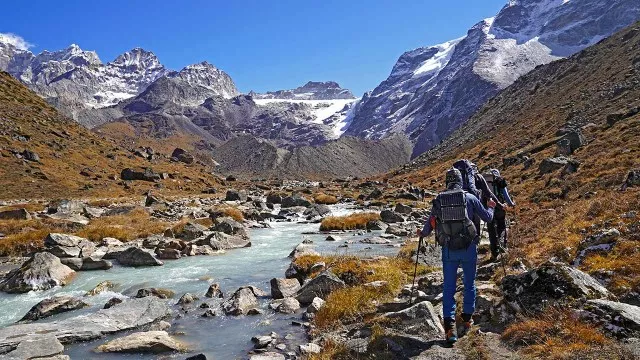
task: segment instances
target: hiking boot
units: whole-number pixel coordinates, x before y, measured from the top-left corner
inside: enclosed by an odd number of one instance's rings
[[[471,329],[474,324],[474,323],[473,319],[471,314],[462,314],[463,325],[461,337],[466,335]]]
[[[456,342],[458,340],[455,322],[453,319],[445,319],[444,323],[445,333],[445,339],[447,343],[452,344]]]

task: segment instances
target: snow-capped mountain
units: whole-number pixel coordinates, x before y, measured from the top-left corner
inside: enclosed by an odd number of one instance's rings
[[[640,2],[636,0],[511,0],[494,18],[484,20],[472,27],[464,37],[434,46],[416,49],[405,53],[400,57],[388,78],[373,90],[364,95],[345,134],[374,139],[382,138],[394,133],[406,133],[415,144],[413,156],[417,156],[434,146],[463,123],[491,97],[537,66],[576,53],[640,19]]]
[[[171,94],[164,94],[180,105],[198,105],[210,96],[219,95],[229,98],[239,94],[231,78],[224,72],[205,62],[188,66],[178,72],[169,70],[162,65],[154,53],[139,48],[135,48],[120,55],[111,62],[103,64],[95,51],[86,51],[74,44],[65,49],[53,52],[44,51],[37,55],[32,54],[29,50],[17,46],[8,38],[0,38],[0,70],[7,71],[64,112],[78,120],[90,109],[109,107],[128,99],[136,97],[158,81],[172,84],[173,90],[185,86],[190,89],[185,91],[178,89]]]
[[[356,97],[352,94],[350,90],[341,88],[339,84],[333,81],[319,82],[309,81],[304,85],[294,89],[269,92],[262,94],[251,91],[249,94],[255,99],[278,99],[301,100],[325,100],[348,99],[355,99]]]

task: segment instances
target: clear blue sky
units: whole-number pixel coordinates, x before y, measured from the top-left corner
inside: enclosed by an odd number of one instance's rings
[[[263,91],[293,88],[311,80],[333,80],[350,89],[358,96],[374,87],[387,77],[398,56],[410,49],[439,43],[465,35],[469,27],[481,20],[495,15],[507,0],[459,0],[455,1],[425,0],[394,1],[390,0],[324,0],[320,1],[266,0],[215,1],[123,0],[92,1],[66,0],[31,0],[27,1],[3,1],[0,32],[17,34],[34,45],[31,51],[56,50],[75,42],[86,50],[96,50],[103,62],[111,61],[120,53],[138,46],[154,52],[165,66],[177,70],[189,64],[206,60],[229,73],[241,91]]]

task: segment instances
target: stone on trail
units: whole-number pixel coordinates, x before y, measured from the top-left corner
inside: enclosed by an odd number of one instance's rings
[[[18,268],[11,271],[0,281],[0,290],[9,293],[24,293],[33,290],[46,290],[58,286],[64,286],[72,278],[75,273],[71,268],[61,263],[59,258],[47,252],[41,252],[35,254]]]
[[[187,347],[183,344],[172,337],[165,331],[149,331],[145,332],[138,332],[119,338],[110,341],[96,348],[97,352],[137,353],[151,353],[155,354],[167,352],[182,351],[186,351]]]
[[[271,290],[271,294],[272,298],[277,299],[281,299],[294,296],[301,286],[297,279],[288,279],[274,278],[270,280]]]
[[[328,271],[324,271],[316,277],[305,284],[297,291],[296,299],[303,305],[310,304],[317,297],[325,299],[332,291],[346,287],[345,283],[335,275]]]
[[[57,314],[83,308],[90,306],[78,298],[70,296],[55,296],[57,297],[48,298],[41,301],[38,304],[34,305],[20,321],[21,322],[33,321],[48,317]]]
[[[383,317],[389,319],[398,319],[404,324],[401,326],[412,325],[417,325],[422,329],[426,328],[427,332],[438,334],[444,334],[444,330],[441,324],[435,309],[429,301],[423,301],[403,310],[396,312],[392,312],[384,314]],[[419,330],[422,332],[426,330]]]
[[[147,297],[140,299],[130,299],[112,308],[99,310],[93,313],[51,322],[39,322],[11,325],[0,329],[0,349],[7,349],[14,348],[34,335],[43,334],[54,336],[63,344],[97,339],[107,334],[134,329],[151,323],[170,315],[171,311],[165,301],[152,297]]]
[[[159,266],[164,264],[157,259],[150,253],[139,248],[135,247],[130,247],[125,250],[121,252],[117,255],[117,259],[120,264],[124,266],[140,267],[145,266]]]

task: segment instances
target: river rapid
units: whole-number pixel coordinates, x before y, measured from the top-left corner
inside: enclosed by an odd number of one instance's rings
[[[364,256],[394,254],[398,249],[387,245],[373,245],[357,243],[363,238],[377,235],[373,233],[357,235],[353,233],[341,234],[341,241],[328,242],[325,235],[318,234],[308,235],[302,233],[318,231],[320,225],[291,222],[271,222],[271,228],[249,230],[252,247],[227,251],[226,253],[212,256],[196,256],[164,261],[164,266],[137,268],[115,266],[107,271],[80,271],[69,285],[49,290],[16,295],[0,293],[0,327],[5,327],[19,320],[34,305],[48,297],[65,294],[82,297],[91,307],[52,316],[38,321],[53,321],[97,311],[112,297],[134,296],[139,288],[146,287],[160,287],[174,290],[176,297],[168,300],[173,306],[182,294],[188,292],[202,298],[211,283],[219,283],[226,297],[243,285],[254,285],[270,294],[269,280],[275,277],[283,277],[291,261],[288,256],[292,249],[304,239],[312,240],[317,251],[323,254],[346,254]],[[254,316],[235,316],[200,317],[207,310],[192,306],[186,314],[179,305],[173,307],[174,315],[166,321],[172,323],[169,334],[178,332],[177,339],[188,344],[193,354],[202,353],[213,359],[245,359],[252,348],[251,336],[269,334],[272,330],[282,337],[289,335],[293,342],[305,343],[305,329],[291,325],[293,320],[300,320],[303,309],[292,315],[279,314],[269,309],[270,299],[262,299],[260,306],[265,314]],[[157,356],[109,354],[96,353],[92,350],[110,339],[127,335],[126,331],[90,342],[65,345],[65,353],[73,359],[152,358]],[[109,280],[119,285],[116,289],[91,297],[82,296],[103,280]],[[342,206],[332,206],[332,215],[344,215],[354,211]],[[161,358],[186,358],[189,354],[167,354]],[[346,241],[350,241],[348,248],[338,248]],[[206,299],[212,304],[220,300]]]

